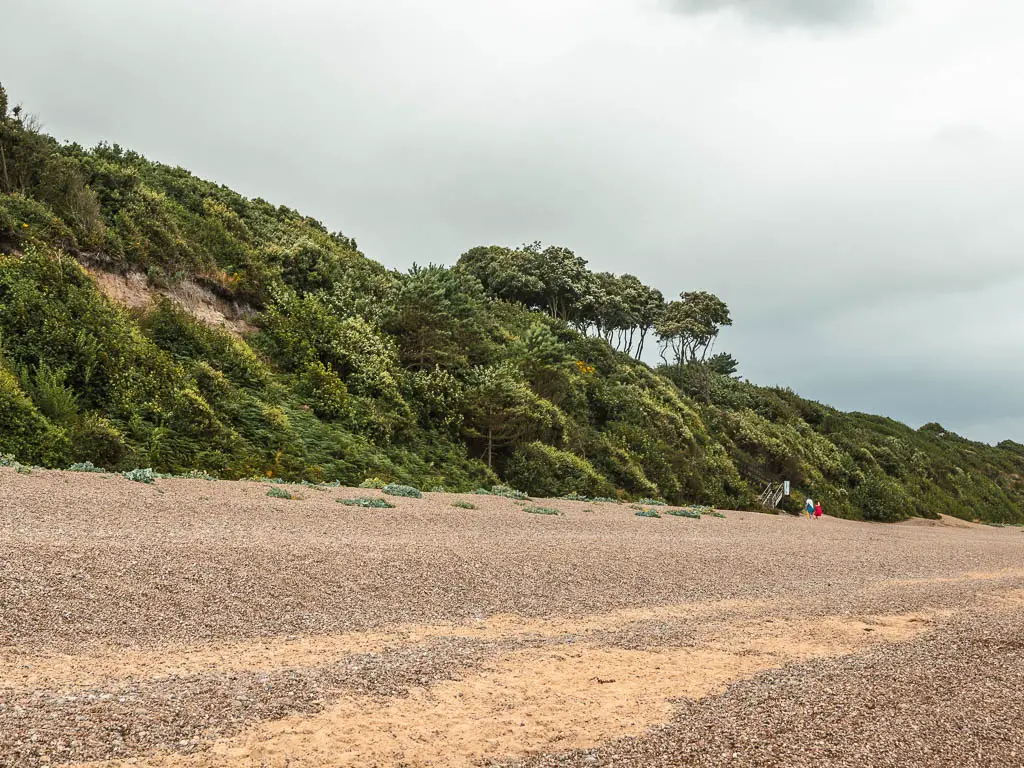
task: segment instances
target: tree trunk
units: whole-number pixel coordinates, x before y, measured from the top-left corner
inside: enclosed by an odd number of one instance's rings
[[[4,183],[4,191],[9,193],[10,186],[5,155],[4,150],[2,145],[0,145],[0,164],[2,164]]]

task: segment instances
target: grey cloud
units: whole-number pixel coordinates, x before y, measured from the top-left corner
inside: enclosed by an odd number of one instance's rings
[[[717,12],[725,10],[733,10],[755,21],[783,25],[798,25],[818,27],[846,26],[863,22],[870,18],[875,10],[874,0],[669,0],[670,6],[675,11],[686,14],[700,14]]]

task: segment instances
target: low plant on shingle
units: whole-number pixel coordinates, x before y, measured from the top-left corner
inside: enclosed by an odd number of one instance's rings
[[[295,498],[286,489],[274,487],[269,490],[266,495],[273,498],[286,499],[291,499]]]
[[[337,502],[346,506],[366,508],[393,508],[396,506],[384,499],[367,497],[360,497],[352,499],[336,499]]]
[[[505,485],[494,485],[488,494],[517,500],[525,500],[529,498],[528,494]]]
[[[646,518],[661,518],[661,516],[656,510],[652,509],[641,509],[635,512],[635,516]]]
[[[532,514],[557,516],[562,514],[559,510],[547,507],[539,506],[527,506],[522,509],[528,513]]]
[[[397,484],[387,484],[382,490],[385,494],[402,497],[413,498],[422,498],[422,492],[418,489],[412,486]]]
[[[657,499],[645,498],[638,501],[639,504],[647,506],[667,506],[667,502],[662,499]]]
[[[473,510],[477,509],[477,506],[471,503],[463,501],[454,502],[451,506],[462,509]]]
[[[122,476],[131,481],[150,484],[154,482],[156,478],[152,468],[138,468],[123,472],[122,471]]]
[[[84,462],[71,464],[68,468],[68,471],[92,473],[106,473],[105,469],[96,466],[90,461],[86,461]]]
[[[365,489],[382,489],[388,484],[379,478],[373,477],[375,478],[369,478],[360,483],[359,487]]]
[[[677,509],[667,510],[666,513],[672,516],[696,519],[701,519],[701,514],[699,510],[683,508],[681,509]]]
[[[191,470],[184,473],[173,476],[180,479],[195,479],[209,481],[213,481],[218,479],[202,470]]]

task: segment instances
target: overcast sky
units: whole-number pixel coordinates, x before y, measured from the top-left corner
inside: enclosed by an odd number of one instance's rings
[[[4,3],[0,80],[55,136],[90,144],[106,139],[256,196],[297,208],[356,238],[365,254],[390,266],[453,261],[473,244],[543,242],[570,246],[596,269],[633,273],[672,296],[683,290],[711,289],[729,302],[736,323],[719,346],[739,357],[742,374],[758,384],[780,384],[837,407],[889,415],[916,426],[931,420],[979,440],[1024,439],[1024,103],[1018,91],[1024,69],[1024,8],[1004,0],[441,0],[89,0],[10,0]]]

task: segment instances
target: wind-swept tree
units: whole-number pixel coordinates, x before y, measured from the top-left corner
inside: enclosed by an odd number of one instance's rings
[[[660,352],[663,361],[676,369],[677,376],[681,377],[684,364],[704,363],[716,340],[721,328],[733,324],[727,306],[718,296],[702,291],[681,293],[680,300],[668,303],[655,327],[661,347]]]

